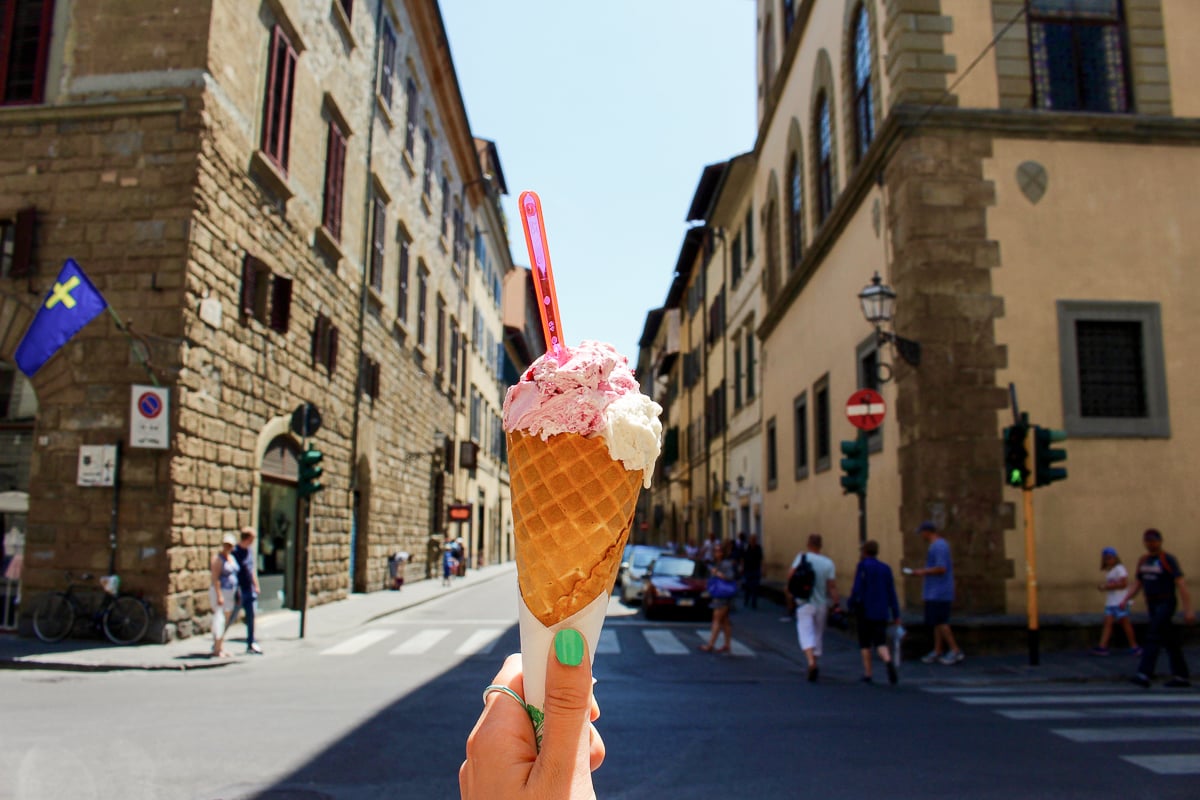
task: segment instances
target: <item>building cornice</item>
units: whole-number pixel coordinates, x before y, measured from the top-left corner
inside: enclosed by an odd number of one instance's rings
[[[36,124],[105,119],[117,117],[135,117],[183,113],[186,107],[186,100],[181,97],[154,97],[154,98],[48,105],[10,106],[0,107],[0,125],[11,124]]]
[[[883,170],[897,147],[907,138],[920,132],[985,135],[994,138],[1011,138],[1084,143],[1111,143],[1145,145],[1200,146],[1200,118],[1055,112],[1032,110],[964,109],[949,107],[901,105],[893,108],[884,121],[876,138],[839,196],[829,216],[765,313],[756,333],[764,341],[769,337],[838,239],[873,186],[882,179]]]

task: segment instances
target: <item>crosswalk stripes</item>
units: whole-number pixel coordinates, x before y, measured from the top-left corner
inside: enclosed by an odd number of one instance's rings
[[[352,655],[360,652],[386,638],[390,637],[395,631],[386,629],[370,629],[326,650],[321,651],[321,655]]]
[[[1012,720],[1051,723],[1050,734],[1082,745],[1159,746],[1160,750],[1174,750],[1189,743],[1200,742],[1200,727],[1187,724],[1162,724],[1169,720],[1200,719],[1200,694],[1184,692],[1123,692],[1112,687],[1085,686],[1081,687],[928,687],[925,691],[943,695],[964,705],[990,708],[994,713]],[[1129,753],[1118,755],[1124,761],[1159,775],[1200,775],[1200,752],[1172,752],[1151,754]],[[1056,723],[1064,722],[1097,723],[1094,727],[1059,727]]]
[[[419,656],[439,650],[451,651],[458,656],[482,655],[491,653],[510,626],[478,624],[474,631],[466,632],[467,625],[444,623],[447,627],[434,627],[413,631],[403,631],[403,626],[377,627],[359,633],[346,640],[321,651],[320,655],[347,656],[358,654],[399,633],[399,639],[388,651],[388,656]],[[689,630],[702,641],[709,637],[709,629],[627,628],[619,630],[608,628],[602,631],[596,648],[597,654],[617,655],[627,648],[648,647],[651,652],[660,656],[679,656],[699,653]],[[735,638],[731,644],[732,656],[751,658],[758,656],[753,649]]]
[[[389,655],[419,655],[427,652],[451,633],[451,629],[431,629],[418,632],[394,649],[390,651]]]

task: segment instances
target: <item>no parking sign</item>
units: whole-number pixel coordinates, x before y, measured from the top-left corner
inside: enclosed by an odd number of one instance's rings
[[[169,390],[164,388],[136,384],[132,386],[131,408],[130,447],[167,449],[169,445]]]

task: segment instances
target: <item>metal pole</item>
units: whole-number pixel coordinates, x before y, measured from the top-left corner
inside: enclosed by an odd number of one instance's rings
[[[305,637],[306,616],[308,601],[308,559],[310,513],[311,501],[305,498],[302,502],[300,524],[297,531],[300,563],[298,572],[297,583],[300,594],[299,603],[300,616],[299,635],[300,640]]]
[[[858,515],[860,548],[867,540],[867,513],[866,500],[869,472],[865,475],[862,490],[858,495]],[[869,461],[868,444],[868,433],[860,429],[858,434],[859,444],[864,455],[864,465]]]
[[[115,452],[113,470],[113,486],[109,541],[110,545],[109,575],[116,574],[116,562],[117,546],[120,479],[120,473],[122,442],[118,439],[115,445]]]
[[[1033,498],[1032,476],[1030,476],[1023,490],[1027,571],[1027,600],[1029,664],[1036,667],[1040,663],[1039,644],[1039,621],[1037,591],[1036,549],[1035,540],[1035,520]],[[1027,439],[1027,452],[1033,452],[1032,431]]]

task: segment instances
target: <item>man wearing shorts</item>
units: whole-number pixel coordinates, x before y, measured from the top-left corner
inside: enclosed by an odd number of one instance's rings
[[[823,653],[823,638],[827,616],[831,604],[837,608],[839,598],[835,577],[835,566],[831,559],[821,554],[823,540],[821,534],[813,533],[808,536],[807,549],[795,557],[788,575],[788,580],[805,558],[811,564],[815,577],[810,598],[794,598],[796,605],[795,618],[799,643],[808,663],[807,680],[814,683],[819,679],[819,659]]]
[[[934,649],[920,660],[924,663],[938,662],[945,665],[953,665],[964,661],[964,655],[957,645],[949,623],[950,613],[954,595],[953,567],[949,545],[944,538],[940,536],[934,523],[926,521],[919,525],[916,532],[923,537],[928,545],[926,566],[912,571],[913,575],[922,576],[924,580],[923,591],[925,624],[934,630]]]

